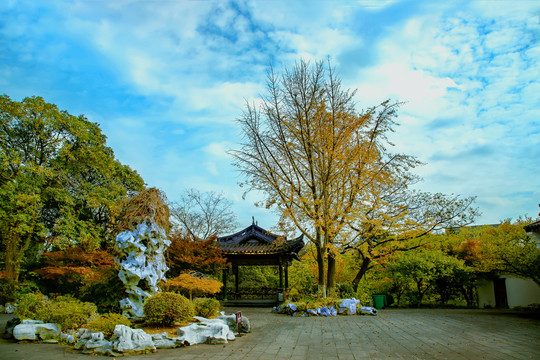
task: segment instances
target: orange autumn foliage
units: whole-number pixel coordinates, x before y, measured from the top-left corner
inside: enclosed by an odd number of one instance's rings
[[[465,260],[465,264],[469,266],[473,266],[483,261],[482,246],[480,240],[472,237],[468,237],[464,242],[460,244],[460,246],[455,249],[454,248],[454,252],[459,259]]]
[[[114,266],[114,260],[112,255],[106,251],[100,250],[95,250],[90,252],[86,252],[80,247],[73,247],[60,251],[48,252],[43,254],[44,266],[34,271],[44,279],[70,283],[95,281],[101,278],[105,271]]]
[[[170,229],[170,224],[169,220],[170,214],[166,196],[164,192],[156,188],[148,188],[123,201],[122,209],[116,225],[117,232],[134,229],[140,224],[144,222],[154,222],[162,228],[168,233]]]
[[[212,295],[218,293],[223,285],[222,283],[216,280],[203,278],[199,278],[186,273],[184,273],[173,279],[168,280],[164,285],[163,288],[168,291],[173,291],[188,294],[191,300],[193,295],[197,296]]]
[[[226,259],[223,257],[222,250],[215,246],[215,237],[212,237],[207,240],[197,241],[184,238],[182,234],[178,233],[174,233],[169,236],[171,243],[167,251],[167,265],[169,268],[168,276],[179,276],[183,272],[191,270],[207,273],[216,274],[226,265]]]

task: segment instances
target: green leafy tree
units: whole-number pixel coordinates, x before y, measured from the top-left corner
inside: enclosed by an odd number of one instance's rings
[[[277,272],[277,267],[273,266],[240,266],[238,270],[239,282],[239,291],[244,291],[249,293],[253,292],[254,293],[267,290],[271,288],[274,289],[278,287],[279,279]]]
[[[7,280],[13,284],[17,282],[22,264],[26,257],[40,247],[50,250],[75,246],[92,249],[111,239],[115,217],[119,211],[119,201],[129,192],[144,189],[144,182],[138,174],[115,159],[112,149],[106,146],[106,139],[98,125],[89,121],[82,115],[77,117],[58,109],[56,105],[47,103],[40,97],[29,97],[20,102],[12,100],[3,94],[0,98],[0,247]]]
[[[492,277],[492,271],[485,266],[485,262],[488,261],[484,256],[482,252],[482,246],[479,238],[474,234],[476,230],[471,231],[464,229],[456,233],[454,228],[445,234],[444,240],[441,244],[441,249],[450,255],[464,261],[464,271],[457,271],[455,281],[447,286],[454,286],[453,291],[459,292],[466,301],[468,306],[475,306],[477,299],[476,284],[478,280]],[[443,291],[444,284],[439,284],[439,288]]]
[[[340,238],[341,251],[351,252],[357,256],[360,266],[353,281],[355,291],[361,279],[374,266],[384,264],[398,254],[423,247],[428,244],[441,242],[442,238],[432,234],[445,229],[468,224],[472,222],[479,213],[477,209],[473,207],[474,197],[461,198],[455,195],[447,195],[440,193],[429,193],[409,190],[418,181],[417,177],[398,167],[393,169],[385,169],[386,181],[370,184],[366,189],[364,195],[367,200],[353,210],[355,215],[349,223],[350,230],[347,235]]]
[[[515,221],[508,220],[502,221],[498,226],[487,226],[471,228],[463,228],[448,235],[450,241],[456,244],[461,244],[458,249],[465,258],[481,273],[494,272],[500,274],[511,274],[519,277],[531,279],[540,287],[540,241],[526,233],[523,227],[532,222],[531,218],[520,218]]]
[[[475,285],[476,281],[478,278],[473,268],[466,266],[459,262],[450,262],[450,267],[445,274],[436,278],[433,288],[433,293],[438,295],[440,303],[447,304],[449,300],[463,298],[469,307],[474,306],[476,300]]]
[[[497,228],[487,228],[480,238],[482,245],[484,255],[488,261],[483,263],[491,269],[498,270],[499,272],[512,274],[519,277],[531,279],[540,287],[540,242],[537,238],[527,235],[523,227],[532,221],[529,219],[519,219],[513,223],[509,220],[503,221]]]
[[[437,283],[449,283],[451,278],[458,272],[463,270],[463,261],[448,255],[437,249],[438,250],[410,251],[403,254],[393,262],[388,264],[387,267],[401,283],[408,278],[411,288],[411,299],[414,305],[420,305],[425,296],[433,290]],[[447,296],[446,292],[443,296]]]
[[[292,265],[288,268],[289,272],[289,286],[294,294],[298,293],[300,295],[305,296],[312,293],[314,285],[317,284],[317,263],[311,254],[306,253],[301,256],[300,261],[293,261]]]

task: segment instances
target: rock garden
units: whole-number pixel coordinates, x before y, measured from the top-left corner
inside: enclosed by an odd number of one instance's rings
[[[161,292],[149,297],[144,306],[144,317],[130,320],[121,315],[112,313],[98,315],[95,305],[69,297],[61,296],[52,299],[36,294],[28,294],[20,298],[15,311],[17,318],[9,322],[6,329],[6,337],[21,341],[35,341],[51,343],[62,343],[88,354],[108,355],[113,356],[139,354],[155,352],[159,349],[183,347],[202,343],[213,344],[224,344],[234,340],[238,335],[250,332],[249,320],[245,317],[240,318],[235,314],[227,315],[219,312],[219,301],[212,299],[203,299],[193,302],[179,294],[165,292]],[[204,313],[207,317],[195,315]]]
[[[170,243],[167,234],[169,212],[159,191],[151,189],[132,198],[124,207],[124,215],[118,226],[124,230],[117,233],[114,249],[114,268],[121,283],[116,285],[126,297],[118,301],[117,312],[98,312],[98,306],[92,302],[80,300],[70,295],[58,295],[46,296],[34,289],[18,295],[16,304],[10,304],[7,309],[18,316],[9,323],[6,329],[6,335],[20,341],[62,342],[84,353],[114,356],[154,352],[160,349],[194,345],[199,343],[224,344],[235,339],[240,333],[250,332],[249,320],[236,314],[220,313],[220,302],[211,298],[197,298],[192,301],[192,293],[214,293],[220,290],[219,282],[184,273],[168,282],[165,276],[168,268],[164,254]],[[190,299],[174,291],[184,290],[189,293]],[[58,266],[52,270],[67,271]],[[80,260],[85,254],[78,253]]]

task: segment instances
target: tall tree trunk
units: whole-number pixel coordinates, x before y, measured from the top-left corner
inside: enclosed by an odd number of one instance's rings
[[[324,266],[325,266],[323,250],[320,246],[316,246],[317,255],[318,275],[318,295],[324,297],[326,297],[326,283],[325,270]]]
[[[7,282],[14,288],[18,284],[21,266],[25,253],[29,247],[33,233],[26,234],[26,236],[20,236],[19,230],[20,222],[12,223],[6,235],[6,241],[4,258]],[[32,229],[35,224],[35,218],[32,222]]]
[[[461,293],[466,301],[468,307],[474,307],[475,303],[475,290],[474,286],[468,285],[466,285],[461,288]]]
[[[371,259],[367,257],[364,257],[360,268],[352,282],[354,292],[356,293],[358,289],[359,283],[360,281],[367,271],[371,262]]]
[[[334,254],[330,251],[329,250],[327,257],[327,292],[329,296],[333,296],[336,289],[335,277],[336,275],[336,263],[335,254]]]
[[[16,232],[16,226],[8,232],[6,237],[5,258],[5,262],[6,278],[9,284],[13,286],[18,282],[20,265],[18,249],[19,240],[19,236]]]
[[[318,295],[321,297],[326,297],[326,283],[325,268],[324,249],[322,245],[322,237],[321,232],[319,227],[316,227],[315,242],[314,242],[316,250],[316,254],[318,270]]]

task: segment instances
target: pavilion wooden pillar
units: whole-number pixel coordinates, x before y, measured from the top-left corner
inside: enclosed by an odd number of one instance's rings
[[[238,299],[239,297],[238,292],[239,294],[239,266],[237,265],[233,265],[233,270],[235,281],[235,299]]]
[[[280,260],[279,267],[279,287],[281,291],[284,287],[283,280],[283,266]]]
[[[252,225],[234,234],[221,237],[217,239],[216,246],[221,249],[227,260],[228,266],[223,272],[223,299],[227,301],[229,297],[240,302],[244,300],[248,303],[248,299],[242,299],[240,295],[239,286],[240,279],[239,272],[239,266],[270,266],[274,269],[278,265],[279,277],[279,288],[274,290],[269,294],[265,291],[260,294],[263,298],[267,297],[277,290],[277,300],[282,302],[287,295],[287,290],[289,286],[288,268],[294,258],[298,260],[298,252],[304,247],[303,235],[293,240],[289,241],[284,237],[273,234],[260,227],[253,221]],[[226,293],[231,284],[227,284],[227,279],[232,274],[235,280],[230,279],[234,284],[233,297]],[[275,299],[261,299],[257,300],[273,301]]]
[[[285,288],[287,289],[289,288],[288,269],[288,262],[285,262]]]
[[[227,295],[227,283],[228,269],[229,268],[225,267],[222,272],[223,292],[223,300],[228,300]]]

